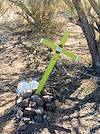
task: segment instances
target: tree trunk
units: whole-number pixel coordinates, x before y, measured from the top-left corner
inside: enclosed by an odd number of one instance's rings
[[[100,71],[100,50],[99,48],[98,50],[98,44],[96,40],[95,41],[95,36],[94,35],[90,24],[89,23],[85,13],[82,5],[81,0],[72,0],[73,3],[79,18],[79,27],[80,25],[82,29],[86,38],[88,45],[91,55],[92,59],[92,64],[95,69],[98,70],[98,67]],[[100,45],[99,47],[100,49]]]

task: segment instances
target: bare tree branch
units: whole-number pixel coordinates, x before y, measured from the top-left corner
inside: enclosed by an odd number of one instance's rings
[[[87,18],[83,8],[81,0],[72,0],[72,1],[77,12],[79,18],[79,22],[81,27],[82,28],[84,33],[87,40],[87,41],[91,55],[92,55],[92,59],[93,63],[95,63],[95,59],[97,58],[98,49],[97,51],[98,48],[97,47],[95,38],[92,30]]]
[[[9,4],[9,6],[0,16],[1,17],[11,8],[12,8],[13,3],[11,4]]]
[[[100,7],[95,0],[88,0],[96,13],[98,16],[100,20]]]
[[[24,4],[23,2],[16,0],[8,0],[12,3],[13,3],[19,7],[21,8],[19,9],[22,9],[27,16],[28,14],[31,18],[32,16],[32,18],[34,21],[34,23],[36,23],[36,19],[34,17],[28,9]]]

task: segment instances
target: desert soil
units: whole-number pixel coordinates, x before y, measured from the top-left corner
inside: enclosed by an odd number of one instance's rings
[[[40,79],[43,73],[49,62],[49,61],[53,54],[49,49],[43,46],[39,42],[42,37],[50,38],[49,36],[41,32],[37,32],[32,26],[25,26],[25,24],[20,23],[21,21],[15,13],[9,15],[0,17],[0,134],[71,134],[100,134],[100,105],[98,97],[98,93],[96,89],[96,84],[93,77],[85,75],[84,74],[89,66],[90,62],[90,56],[88,48],[83,34],[80,28],[70,23],[65,23],[71,27],[72,27],[71,37],[66,44],[65,47],[68,50],[70,50],[78,54],[81,58],[81,62],[74,62],[66,58],[65,56],[61,55],[44,89],[53,93],[58,102],[58,106],[55,112],[47,114],[51,117],[50,120],[41,124],[31,124],[27,126],[22,126],[15,122],[13,109],[15,105],[16,91],[17,86],[19,82],[24,79],[29,80],[33,78]],[[50,35],[52,39],[54,35]]]

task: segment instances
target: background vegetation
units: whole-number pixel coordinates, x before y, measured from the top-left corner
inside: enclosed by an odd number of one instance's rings
[[[17,0],[8,0],[8,1],[11,7],[11,4],[13,4],[19,7],[21,10],[21,11],[17,13],[19,14],[25,18],[30,24],[33,24],[36,28],[40,30],[41,28],[46,30],[46,31],[50,28],[50,24],[54,26],[52,21],[54,16],[55,15],[59,12],[61,14],[66,16],[69,20],[70,21],[78,25],[82,28],[86,38],[88,46],[90,50],[92,60],[92,64],[94,68],[98,71],[100,70],[100,1],[98,0],[92,0],[94,1],[88,0],[82,0],[84,1],[76,0],[63,0],[65,1],[57,0]],[[1,6],[3,2],[5,2],[1,0],[0,4]],[[61,10],[63,7],[63,11]]]

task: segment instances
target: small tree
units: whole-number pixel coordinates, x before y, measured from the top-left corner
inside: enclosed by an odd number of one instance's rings
[[[90,52],[92,59],[92,65],[99,74],[100,74],[100,1],[98,0],[83,0],[85,1],[81,0],[64,0],[64,1],[67,5],[68,6],[69,6],[71,10],[73,9],[74,14],[76,11],[76,13],[78,17],[75,17],[79,19],[77,19],[77,23],[82,29],[86,38],[87,42]]]

